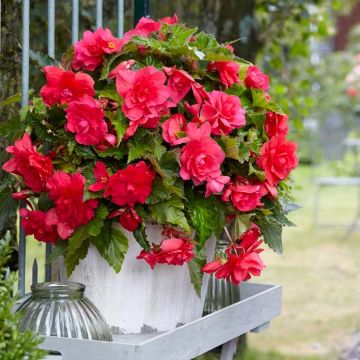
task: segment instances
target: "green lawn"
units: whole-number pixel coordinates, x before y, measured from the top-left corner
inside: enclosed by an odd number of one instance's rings
[[[298,227],[286,229],[284,236],[284,255],[280,256],[268,251],[262,253],[267,266],[261,278],[255,281],[280,284],[283,286],[283,309],[282,316],[274,321],[268,331],[258,334],[248,334],[248,341],[250,349],[244,360],[329,360],[336,359],[339,353],[350,343],[352,334],[360,329],[360,232],[355,232],[346,240],[340,240],[345,231],[344,227],[320,228],[316,230],[312,229],[313,206],[313,190],[311,184],[311,171],[309,167],[301,167],[294,173],[294,179],[297,186],[295,190],[296,203],[302,204],[302,208],[291,215],[291,219]],[[322,190],[320,220],[332,224],[350,223],[355,211],[357,189],[339,187]],[[31,240],[28,252],[33,255],[43,252],[39,244]],[[206,356],[206,359],[215,359],[219,356]],[[28,269],[33,261],[29,258]],[[43,261],[39,267],[42,274]]]
[[[336,359],[339,352],[350,343],[352,334],[360,329],[360,232],[355,232],[346,240],[342,240],[346,227],[328,227],[313,229],[312,225],[313,209],[313,190],[311,184],[311,170],[307,167],[301,167],[294,173],[294,180],[298,186],[295,192],[296,201],[304,207],[293,213],[290,219],[299,226],[286,229],[284,236],[284,255],[279,256],[268,251],[263,253],[267,268],[258,281],[283,285],[283,309],[282,316],[274,321],[269,331],[259,334],[252,334],[248,336],[250,348],[265,352],[276,351],[280,357],[267,357],[263,359],[300,359],[295,356],[316,356],[320,359]],[[351,222],[355,212],[357,188],[332,187],[321,191],[320,221],[333,225]]]

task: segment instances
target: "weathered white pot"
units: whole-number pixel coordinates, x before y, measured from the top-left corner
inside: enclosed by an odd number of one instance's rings
[[[201,292],[201,299],[197,296],[191,283],[188,267],[185,263],[183,266],[173,266],[158,264],[153,271],[144,260],[137,260],[136,256],[140,253],[141,249],[131,233],[124,230],[129,240],[129,248],[124,260],[121,271],[117,274],[100,255],[96,248],[91,245],[87,256],[75,269],[69,279],[86,285],[86,296],[96,305],[115,332],[126,333],[135,333],[159,331],[166,331],[193,320],[202,316],[208,281],[208,276],[204,276]],[[145,229],[150,243],[159,243],[162,238],[161,234],[162,226],[150,225]],[[207,242],[206,251],[209,260],[213,257],[216,239],[212,237]]]

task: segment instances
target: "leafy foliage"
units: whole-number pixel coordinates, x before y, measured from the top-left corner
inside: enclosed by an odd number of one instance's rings
[[[191,281],[194,287],[194,289],[196,293],[200,298],[201,294],[201,291],[203,276],[201,269],[206,263],[206,257],[204,249],[200,251],[196,252],[195,256],[188,264],[189,272]]]
[[[282,243],[282,230],[284,226],[294,226],[294,224],[288,220],[284,212],[283,207],[279,201],[275,201],[271,203],[267,201],[263,209],[262,213],[259,212],[256,216],[256,222],[260,229],[264,237],[264,240],[267,245],[276,252],[281,254],[283,250]]]
[[[80,260],[85,258],[88,248],[90,244],[90,238],[99,236],[104,230],[104,219],[108,216],[108,211],[106,207],[101,204],[96,210],[95,216],[88,224],[78,227],[74,233],[67,242],[67,246],[64,255],[67,272],[70,275],[78,264]],[[106,260],[110,259],[110,255],[107,254]],[[56,248],[59,246],[58,244]]]
[[[184,213],[184,204],[180,198],[174,197],[172,199],[158,202],[156,205],[149,205],[149,210],[151,215],[155,221],[161,224],[167,224],[182,227],[186,232],[190,233],[190,227]]]
[[[205,198],[203,194],[194,192],[189,189],[188,188],[186,194],[189,205],[187,208],[187,214],[190,223],[195,230],[196,230],[200,249],[204,245],[206,240],[214,233],[217,238],[220,238],[220,236],[226,223],[224,204],[218,199],[212,196]]]
[[[0,349],[1,359],[6,360],[21,360],[25,359],[32,360],[39,360],[45,357],[46,352],[37,348],[41,341],[42,340],[30,332],[20,333],[18,329],[20,317],[20,313],[12,313],[12,309],[17,298],[13,296],[14,283],[16,279],[12,274],[8,279],[5,275],[6,273],[5,265],[10,253],[10,248],[7,243],[2,242],[0,245]]]
[[[126,253],[128,248],[128,240],[122,231],[119,226],[112,225],[112,222],[107,220],[102,228],[102,231],[98,235],[91,239],[92,244],[94,244],[102,256],[117,273],[121,270],[121,267]]]

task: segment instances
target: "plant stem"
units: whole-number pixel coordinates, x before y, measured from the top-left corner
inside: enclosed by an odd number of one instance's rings
[[[226,226],[224,226],[224,230],[229,240],[230,244],[234,243],[233,242],[233,241],[229,232]]]

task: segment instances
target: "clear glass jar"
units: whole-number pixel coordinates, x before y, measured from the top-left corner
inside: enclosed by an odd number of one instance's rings
[[[210,275],[207,294],[204,307],[204,315],[214,312],[230,305],[236,302],[240,301],[240,291],[239,286],[234,285],[234,284],[223,279],[217,279],[214,273]],[[228,245],[228,241],[221,239],[217,241],[215,257],[218,254],[224,253]]]
[[[20,331],[30,330],[39,335],[63,337],[94,340],[112,341],[112,336],[109,327],[97,308],[84,296],[85,285],[73,282],[65,283],[55,282],[33,284],[31,287],[32,295],[16,310],[21,313]]]

